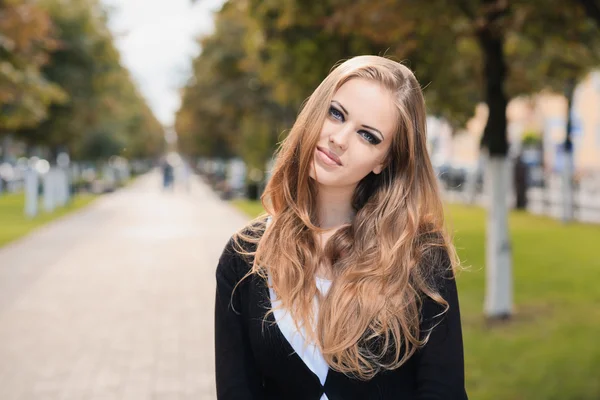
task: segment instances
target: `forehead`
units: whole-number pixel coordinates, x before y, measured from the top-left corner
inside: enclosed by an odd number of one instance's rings
[[[360,78],[353,78],[343,84],[334,94],[333,99],[338,102],[348,111],[349,119],[354,121],[361,125],[367,125],[381,131],[386,138],[390,137],[396,127],[397,113],[396,107],[392,93],[379,83],[371,80]]]

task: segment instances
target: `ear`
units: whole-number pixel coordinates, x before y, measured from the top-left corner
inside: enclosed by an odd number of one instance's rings
[[[378,165],[373,169],[372,173],[373,172],[375,174],[380,174],[382,171],[384,167],[384,165],[383,163]]]

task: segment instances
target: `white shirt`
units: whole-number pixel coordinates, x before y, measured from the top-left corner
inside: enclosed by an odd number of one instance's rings
[[[271,302],[272,304],[274,317],[280,330],[293,349],[307,366],[319,379],[323,386],[326,380],[329,367],[315,343],[306,341],[306,333],[303,327],[298,331],[290,313],[286,310],[281,308],[281,302],[276,300],[276,296],[271,284],[271,279],[269,276],[269,289]],[[332,281],[322,278],[316,277],[316,284],[319,291],[324,295],[329,291]],[[314,310],[315,322],[318,317],[318,301],[314,301]],[[329,400],[324,392],[320,400]]]
[[[269,275],[269,291],[275,320],[280,330],[293,349],[312,372],[319,378],[321,385],[325,384],[329,368],[316,344],[311,342],[306,341],[306,333],[303,326],[299,332],[289,312],[281,307],[281,302],[276,299],[276,295],[272,287],[272,282]],[[317,289],[324,295],[329,291],[332,281],[323,278],[315,277]],[[315,298],[314,307],[315,325],[318,318],[318,298]],[[266,223],[267,227],[271,224],[272,217],[269,216]],[[329,400],[324,392],[320,400]]]

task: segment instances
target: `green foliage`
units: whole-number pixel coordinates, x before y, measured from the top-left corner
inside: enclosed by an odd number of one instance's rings
[[[80,149],[81,154],[85,154],[87,160],[97,161],[100,160],[105,160],[116,154],[120,154],[122,148],[125,147],[124,139],[117,136],[112,132],[97,131],[86,135]]]
[[[542,142],[542,137],[540,133],[536,131],[528,131],[523,134],[521,141],[523,146],[541,146]]]
[[[506,51],[511,71],[510,78],[507,83],[508,92],[512,96],[548,89],[560,93],[565,90],[566,82],[571,79],[582,79],[591,69],[600,65],[600,31],[581,6],[574,6],[572,2],[567,2],[556,0],[535,0],[514,7],[512,28],[506,32]]]
[[[250,166],[264,170],[265,163],[271,156],[279,139],[291,126],[301,104],[336,62],[357,52],[372,52],[367,40],[361,37],[327,32],[321,21],[332,14],[328,7],[321,7],[318,2],[255,2],[229,1],[217,15],[215,33],[201,40],[202,52],[194,62],[194,77],[184,89],[182,106],[177,116],[176,128],[185,151],[197,155],[226,157],[238,155]],[[304,16],[298,21],[297,16]]]
[[[331,29],[329,21],[334,17],[335,7],[329,2],[290,0],[282,2],[274,2],[254,0],[249,2],[248,12],[253,22],[254,34],[249,37],[257,39],[247,41],[248,54],[254,55],[249,62],[257,72],[260,79],[271,87],[273,97],[279,104],[297,111],[302,103],[318,85],[329,72],[333,66],[341,60],[349,58],[357,54],[385,52],[385,47],[375,44],[367,37],[344,31]]]
[[[20,114],[5,106],[1,115],[0,124],[7,115],[13,122],[5,127],[15,130],[15,137],[29,144],[45,146],[53,151],[68,150],[72,159],[96,158],[117,155],[140,157],[157,156],[163,149],[163,129],[137,90],[127,70],[121,65],[120,56],[114,44],[114,39],[107,27],[108,17],[106,10],[98,0],[41,0],[35,3],[39,13],[46,16],[50,38],[45,41],[51,44],[44,47],[43,60],[39,65],[40,86],[56,91],[54,96],[47,95],[44,99],[47,108],[37,107],[27,115],[22,106]],[[24,88],[20,104],[35,106],[26,98],[37,95],[33,84],[38,83],[32,78],[24,80],[31,84]],[[15,21],[14,31],[19,32],[29,29],[42,30],[37,24],[30,29],[25,21]],[[41,55],[29,52],[22,57],[37,60]],[[16,116],[25,117],[34,114],[26,123],[18,123]]]
[[[250,22],[244,10],[234,5],[227,4],[216,17],[216,25],[215,34],[201,40],[202,53],[194,62],[194,77],[184,89],[182,106],[178,113],[175,125],[183,151],[191,155],[228,157],[239,155],[250,165],[263,169],[273,150],[278,134],[283,128],[281,117],[285,112],[282,107],[273,101],[269,95],[270,88],[259,79],[256,72],[248,67],[246,50],[243,45],[243,39],[250,34]]]
[[[57,85],[52,83],[42,75],[41,69],[47,62],[48,53],[56,47],[55,35],[52,22],[48,14],[35,3],[23,0],[11,0],[0,3],[0,134],[10,130],[33,126],[47,117],[47,106],[53,102],[61,102],[66,100],[66,93]]]
[[[231,201],[233,206],[234,206],[242,212],[252,218],[258,217],[260,215],[264,214],[265,212],[260,201],[252,201],[240,199]]]

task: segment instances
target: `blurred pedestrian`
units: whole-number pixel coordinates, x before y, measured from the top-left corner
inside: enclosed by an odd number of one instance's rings
[[[174,184],[174,169],[173,165],[168,161],[170,160],[165,159],[162,164],[163,187],[165,189],[172,189],[172,188]]]
[[[527,191],[528,187],[527,176],[528,170],[527,166],[523,160],[523,155],[522,151],[515,159],[513,174],[514,172],[513,181],[515,193],[515,208],[518,209],[525,210],[527,207]]]
[[[377,56],[361,56],[348,60],[334,69],[312,94],[279,151],[271,178],[262,197],[267,213],[236,233],[225,247],[218,264],[215,321],[217,399],[347,400],[352,399],[466,399],[461,325],[454,271],[457,264],[455,251],[443,227],[443,209],[426,145],[425,107],[421,88],[411,71],[399,63]]]

